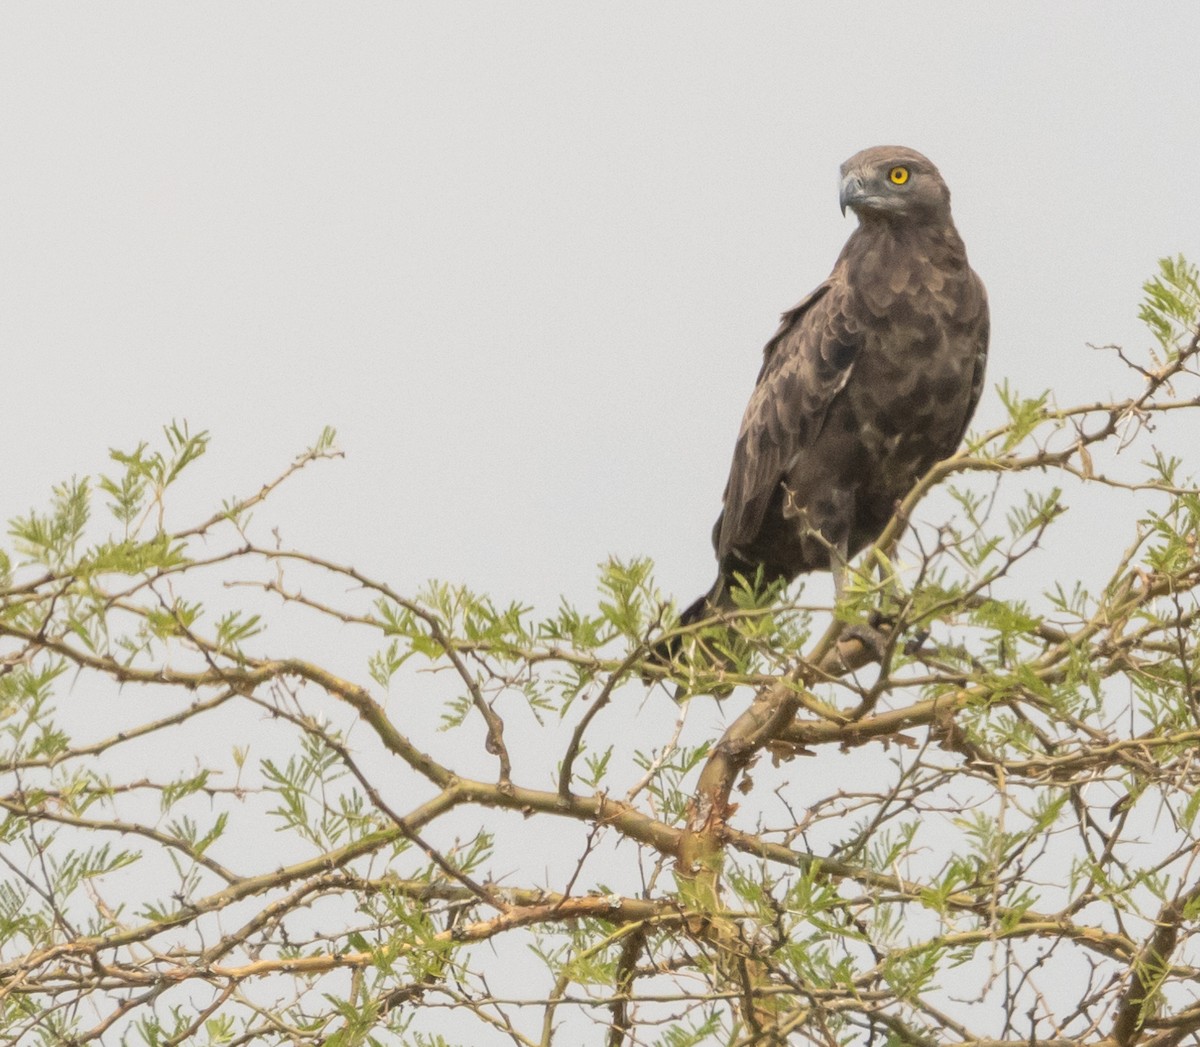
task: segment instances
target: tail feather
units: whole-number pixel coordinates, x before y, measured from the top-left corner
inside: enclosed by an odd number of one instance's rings
[[[698,598],[680,614],[679,626],[688,626],[715,614],[720,606],[718,602],[714,600],[714,593],[711,591]]]
[[[684,637],[678,634],[677,628],[685,628],[705,619],[715,616],[722,610],[731,609],[733,605],[729,600],[722,579],[718,579],[711,590],[693,601],[680,615],[676,630],[658,642],[650,651],[649,660],[664,666],[669,665],[675,661],[681,652]]]
[[[765,606],[774,600],[789,580],[782,576],[764,584],[761,568],[751,583],[738,574],[731,579],[722,574],[707,593],[695,600],[682,611],[676,624],[650,650],[646,659],[647,665],[670,671],[673,667],[682,668],[681,663],[694,663],[689,667],[720,673],[743,661],[751,651],[733,623],[734,614],[740,607]],[[702,637],[687,628],[706,621],[710,622]],[[661,676],[658,672],[645,671],[642,678],[648,683]]]

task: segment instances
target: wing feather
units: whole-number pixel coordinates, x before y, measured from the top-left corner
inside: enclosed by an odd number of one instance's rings
[[[990,331],[990,318],[988,312],[986,292],[980,279],[972,272],[973,281],[981,302],[975,329],[974,363],[970,397],[965,419],[962,428],[954,445],[956,449],[964,436],[980,400],[984,388]]]
[[[764,361],[741,424],[723,500],[723,513],[714,532],[714,545],[719,560],[757,536],[770,501],[790,465],[819,436],[830,404],[847,382],[862,341],[861,331],[843,307],[845,298],[836,273],[783,316],[779,329],[764,349]]]

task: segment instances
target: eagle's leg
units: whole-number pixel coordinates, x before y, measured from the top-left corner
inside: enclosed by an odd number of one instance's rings
[[[843,628],[838,641],[839,645],[857,641],[872,656],[868,661],[883,662],[887,655],[890,639],[888,633],[878,627],[883,623],[882,617],[873,613],[867,622],[848,624]],[[848,539],[844,537],[839,541],[830,545],[830,565],[834,586],[834,606],[836,614],[843,602],[849,570]]]
[[[784,517],[794,519],[802,541],[810,557],[810,563],[819,563],[823,554],[833,579],[835,616],[840,612],[846,593],[850,556],[850,522],[855,514],[855,491],[847,488],[835,489],[826,493],[819,510],[814,514],[808,506],[799,506],[795,491],[785,485],[786,498],[784,508]],[[857,642],[871,656],[865,659],[846,651],[842,659],[848,664],[853,661],[860,665],[870,661],[882,662],[886,655],[889,640],[887,634],[877,628],[873,622],[844,625],[840,634],[839,644]]]
[[[859,644],[872,656],[864,660],[855,658],[853,660],[862,664],[871,661],[882,663],[887,656],[890,640],[887,633],[867,623],[846,624],[839,635],[838,640],[839,647],[853,643]],[[843,652],[843,660],[851,661]]]

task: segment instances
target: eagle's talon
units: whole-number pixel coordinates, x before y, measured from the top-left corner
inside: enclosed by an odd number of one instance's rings
[[[890,634],[865,623],[856,623],[845,627],[840,634],[838,642],[840,647],[848,641],[857,641],[872,656],[865,661],[883,662],[887,655],[890,642]],[[866,664],[858,659],[853,660],[862,664]]]

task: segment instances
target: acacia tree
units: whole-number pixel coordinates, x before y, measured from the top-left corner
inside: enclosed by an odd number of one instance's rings
[[[859,566],[837,610],[793,599],[696,626],[686,637],[726,651],[661,667],[646,655],[673,619],[644,562],[605,564],[597,606],[543,614],[441,583],[412,596],[357,568],[281,545],[264,519],[277,484],[335,452],[330,432],[271,485],[185,527],[172,522],[176,485],[202,455],[207,437],[172,425],[162,448],[113,454],[114,474],[55,488],[50,509],[14,520],[0,566],[0,998],[7,1037],[32,1043],[577,1044],[821,1043],[1167,1045],[1200,1041],[1200,837],[1200,658],[1197,654],[1200,498],[1170,434],[1197,428],[1200,297],[1196,271],[1178,259],[1147,284],[1143,315],[1158,344],[1151,354],[1124,353],[1130,388],[1113,401],[1070,407],[1000,388],[1010,418],[927,475]],[[1049,553],[1074,501],[1121,544],[1096,540],[1082,570],[1061,578]],[[843,625],[874,612],[887,646],[870,652]]]

